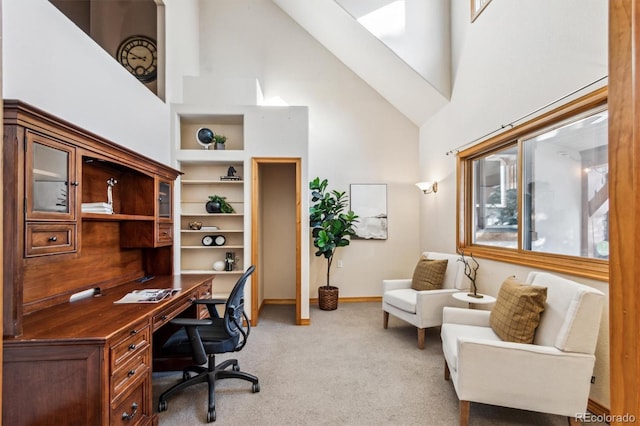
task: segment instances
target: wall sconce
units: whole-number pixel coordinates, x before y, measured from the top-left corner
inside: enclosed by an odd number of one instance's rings
[[[432,182],[420,182],[416,183],[416,186],[422,190],[424,194],[436,193],[438,189],[438,183],[439,182],[436,181]]]

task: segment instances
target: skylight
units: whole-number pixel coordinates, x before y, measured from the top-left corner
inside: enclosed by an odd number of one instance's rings
[[[398,0],[375,10],[357,19],[358,22],[374,35],[379,38],[402,35],[405,31],[406,24],[405,19],[405,0]]]

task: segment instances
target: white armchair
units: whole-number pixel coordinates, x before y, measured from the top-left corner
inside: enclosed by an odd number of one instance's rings
[[[444,306],[466,306],[466,304],[453,298],[451,294],[467,290],[471,284],[464,273],[464,266],[462,262],[458,262],[459,256],[455,255],[439,253],[426,253],[422,255],[434,260],[447,259],[447,267],[441,289],[433,290],[417,291],[411,288],[412,279],[394,279],[382,281],[382,291],[383,327],[387,330],[390,314],[417,327],[418,341],[418,348],[424,349],[426,328],[442,325],[442,314]]]
[[[548,273],[531,272],[525,283],[547,288],[547,299],[535,335],[533,344],[514,343],[502,341],[490,328],[489,311],[448,308],[444,309],[441,333],[445,365],[445,379],[452,381],[460,402],[460,425],[468,425],[470,402],[482,403],[567,416],[571,423],[586,410],[595,359],[594,355],[605,294],[597,290]]]

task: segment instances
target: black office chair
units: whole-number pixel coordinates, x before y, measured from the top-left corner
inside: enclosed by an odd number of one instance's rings
[[[226,360],[217,365],[215,363],[215,354],[239,351],[245,346],[250,332],[250,327],[248,319],[244,311],[244,288],[246,280],[255,271],[255,266],[251,265],[239,279],[230,294],[228,299],[200,299],[193,302],[197,304],[205,304],[209,310],[210,318],[201,320],[185,318],[175,318],[170,322],[183,327],[171,336],[162,347],[162,355],[170,357],[182,357],[190,355],[196,365],[187,367],[183,371],[183,379],[178,383],[163,393],[159,399],[158,411],[164,411],[168,409],[167,397],[179,391],[192,385],[208,381],[209,399],[207,417],[207,422],[216,421],[215,398],[215,381],[219,379],[236,378],[252,382],[252,393],[260,392],[258,377],[245,372],[241,372],[237,359]],[[223,317],[219,316],[216,305],[226,304]],[[191,378],[191,373],[197,374]]]

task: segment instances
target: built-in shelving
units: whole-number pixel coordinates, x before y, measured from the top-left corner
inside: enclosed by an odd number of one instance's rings
[[[244,133],[244,116],[240,114],[188,114],[179,116],[177,134],[179,138],[176,145],[175,157],[179,168],[183,173],[179,180],[179,228],[176,232],[179,240],[179,267],[182,274],[193,274],[212,273],[216,275],[214,286],[216,292],[224,293],[232,288],[239,275],[243,273],[248,258],[245,241],[245,192],[247,188],[245,184]],[[224,150],[206,149],[197,142],[196,133],[202,127],[211,129],[214,133],[223,135],[227,137]],[[234,209],[235,213],[207,213],[206,204],[210,195],[223,196]],[[233,271],[214,271],[214,263],[225,260],[227,252],[233,252],[235,259]],[[226,240],[223,246],[204,246],[202,240],[205,235],[223,235]],[[199,221],[203,227],[217,227],[217,229],[191,229],[190,224]],[[228,180],[232,177],[238,180]]]

